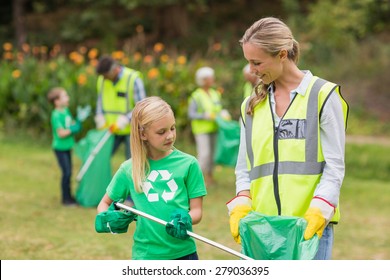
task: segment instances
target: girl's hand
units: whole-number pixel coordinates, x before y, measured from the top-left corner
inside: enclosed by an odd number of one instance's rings
[[[192,232],[192,221],[191,217],[187,211],[183,209],[178,208],[173,212],[172,213],[170,219],[172,220],[166,224],[166,232],[170,235],[176,238],[182,239],[184,240],[189,238],[190,237],[187,233],[187,230]]]

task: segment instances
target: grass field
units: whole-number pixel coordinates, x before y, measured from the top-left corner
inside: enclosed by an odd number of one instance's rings
[[[0,259],[5,260],[33,260],[37,259],[48,260],[110,260],[124,260],[131,258],[132,233],[135,225],[131,224],[127,234],[116,235],[95,233],[94,224],[96,209],[83,207],[67,208],[60,205],[59,170],[49,144],[35,141],[29,141],[27,137],[22,138],[8,138],[0,137],[0,168],[1,188],[0,221],[1,225],[0,238]],[[347,144],[347,173],[341,194],[341,208],[342,218],[340,224],[336,226],[333,259],[344,260],[357,260],[390,259],[390,157],[390,147],[386,146],[359,144]],[[194,226],[194,232],[238,251],[241,249],[230,236],[228,218],[225,204],[234,194],[234,173],[232,168],[217,167],[216,174],[218,183],[208,188],[208,194],[204,200],[204,216],[201,224]],[[197,240],[198,252],[201,259],[212,260],[237,259],[236,257]],[[113,159],[112,164],[115,170],[121,162],[123,153],[119,152]],[[178,143],[177,148],[190,153],[194,153],[192,145],[182,145]],[[80,160],[74,155],[74,175],[79,171]],[[74,189],[78,186],[73,182]]]

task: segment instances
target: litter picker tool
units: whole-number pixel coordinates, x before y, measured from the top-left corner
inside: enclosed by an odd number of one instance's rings
[[[80,182],[88,169],[96,156],[99,152],[110,137],[111,135],[112,134],[110,129],[108,129],[96,146],[91,152],[87,159],[80,170],[76,178],[77,181]]]
[[[253,260],[253,259],[245,255],[225,246],[216,242],[199,235],[194,233],[195,232],[187,231],[187,234],[192,237],[203,242],[213,246],[224,251],[241,258],[241,259],[248,260]],[[166,226],[167,222],[158,218],[133,208],[119,202],[116,202],[115,205],[120,208],[125,210],[130,211],[138,215],[156,222],[164,226]]]

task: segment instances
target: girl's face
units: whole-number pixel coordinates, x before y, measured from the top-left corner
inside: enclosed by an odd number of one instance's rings
[[[141,135],[141,140],[147,141],[148,145],[148,156],[152,159],[156,160],[164,157],[170,154],[173,148],[176,138],[176,134],[175,119],[173,113],[151,123],[151,125],[144,130]]]
[[[255,74],[265,84],[269,84],[274,81],[278,79],[282,74],[283,66],[283,62],[286,58],[286,52],[282,51],[276,56],[272,56],[261,48],[251,43],[248,42],[243,44],[243,48],[244,56],[250,64],[251,73]]]

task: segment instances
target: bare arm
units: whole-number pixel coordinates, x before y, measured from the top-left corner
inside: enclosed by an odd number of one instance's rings
[[[109,207],[113,201],[106,193],[101,200],[98,206],[97,207],[97,212],[100,213],[106,211]]]
[[[191,199],[190,200],[190,209],[189,213],[192,219],[192,223],[194,224],[198,224],[201,221],[202,217],[202,209],[203,197],[199,197]]]
[[[71,130],[69,129],[58,128],[57,130],[57,134],[60,138],[64,138],[70,135],[71,135]]]

